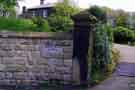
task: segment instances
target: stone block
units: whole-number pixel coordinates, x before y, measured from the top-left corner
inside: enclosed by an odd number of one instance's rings
[[[48,59],[46,58],[39,58],[41,59],[37,59],[36,62],[37,65],[48,65]]]
[[[64,66],[67,67],[72,67],[73,61],[72,63],[72,59],[65,59],[64,62]]]
[[[8,65],[11,64],[15,64],[15,59],[10,57],[4,57],[3,60],[3,64],[7,65],[8,63]]]
[[[73,47],[64,47],[63,49],[64,53],[73,53]]]
[[[27,45],[27,50],[30,51],[34,51],[35,49],[34,45],[33,44],[31,45]]]
[[[32,39],[18,39],[18,43],[22,45],[32,45]]]
[[[34,66],[31,70],[34,72],[39,72],[39,71],[48,73],[49,71],[50,73],[50,70],[48,66],[46,65],[38,65]]]
[[[16,57],[27,57],[26,51],[22,51],[21,50],[17,51],[14,51]]]
[[[73,55],[72,53],[64,53],[64,59],[72,59]]]
[[[49,74],[44,72],[40,72],[40,78],[39,76],[40,80],[49,80]]]
[[[44,45],[46,47],[51,47],[49,46],[54,47],[55,47],[55,43],[54,40],[48,39],[44,39],[46,40],[41,40],[41,45]]]
[[[0,80],[2,80],[6,79],[4,70],[3,72],[0,72]]]
[[[15,64],[20,65],[25,65],[26,64],[25,59],[16,59],[15,62]]]
[[[31,55],[33,59],[41,58],[40,55],[40,51],[33,51],[32,50]]]
[[[48,59],[48,65],[51,66],[62,66],[64,63],[62,59],[53,58],[49,58],[51,59]]]
[[[12,47],[16,50],[26,51],[27,49],[27,45],[22,45],[17,43],[17,44],[14,45],[13,43]]]
[[[8,43],[7,39],[3,38],[0,38],[0,44],[8,44]]]
[[[8,50],[10,50],[9,45],[10,44],[0,44],[0,50],[10,51]]]
[[[34,43],[33,50],[34,51],[39,51],[40,49],[40,44],[36,45]]]
[[[2,64],[0,64],[0,71],[4,71],[6,67],[6,65]]]
[[[66,40],[56,40],[55,43],[56,46],[72,46],[73,42],[74,41]]]
[[[14,57],[16,54],[14,51],[7,51],[5,57]]]
[[[13,78],[16,80],[25,80],[25,79],[27,76],[27,72],[14,72],[13,74]]]
[[[73,72],[72,67],[62,67],[63,69],[64,74],[71,74]]]
[[[9,80],[13,79],[13,73],[11,72],[6,72],[5,74],[5,78]]]
[[[37,45],[41,43],[41,40],[39,39],[33,39],[32,42],[33,45]]]
[[[6,65],[5,71],[13,72],[26,71],[27,68],[23,65],[11,64],[13,65]]]
[[[72,81],[72,76],[70,74],[66,74],[62,76],[64,77],[63,80],[66,81]]]
[[[6,57],[7,55],[7,51],[1,50],[0,51],[0,57]]]

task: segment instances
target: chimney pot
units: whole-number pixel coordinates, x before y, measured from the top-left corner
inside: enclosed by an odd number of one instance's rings
[[[27,10],[26,6],[23,6],[22,8],[22,12],[25,13]]]
[[[40,5],[43,5],[44,4],[44,0],[40,0]]]

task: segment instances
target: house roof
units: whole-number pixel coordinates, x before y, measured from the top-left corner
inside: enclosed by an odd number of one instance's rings
[[[34,6],[27,9],[33,9],[46,8],[53,7],[57,4],[55,3],[49,3],[45,4],[36,6]]]

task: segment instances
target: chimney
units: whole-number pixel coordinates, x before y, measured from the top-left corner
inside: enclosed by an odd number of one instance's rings
[[[22,13],[25,13],[27,11],[26,6],[23,6],[22,9]]]
[[[40,0],[40,5],[43,5],[44,4],[44,0]]]

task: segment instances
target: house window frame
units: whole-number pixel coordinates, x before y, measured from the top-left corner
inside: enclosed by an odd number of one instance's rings
[[[47,11],[48,10],[43,10],[43,17],[46,18],[48,14]]]
[[[37,15],[36,14],[34,10],[33,9],[32,14],[33,17]]]

